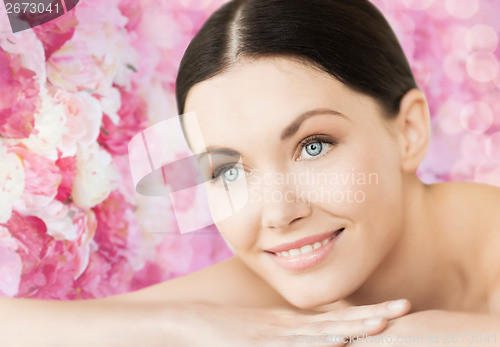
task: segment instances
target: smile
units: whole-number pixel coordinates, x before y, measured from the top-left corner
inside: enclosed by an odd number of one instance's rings
[[[337,240],[344,230],[344,228],[337,230],[337,231],[305,238],[292,243],[279,246],[265,251],[272,259],[276,264],[285,269],[294,271],[303,270],[315,266],[325,259],[330,252]]]
[[[307,254],[308,253],[325,245],[326,245],[327,242],[331,240],[331,238],[327,238],[320,242],[318,241],[313,244],[308,244],[300,248],[295,248],[290,250],[277,253],[275,254],[279,257],[290,257]]]

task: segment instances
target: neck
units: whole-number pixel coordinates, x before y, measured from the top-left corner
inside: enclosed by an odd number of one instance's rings
[[[390,252],[377,269],[364,284],[348,297],[343,300],[351,305],[362,305],[379,303],[388,300],[403,298],[410,300],[412,304],[412,312],[431,309],[443,309],[455,306],[457,301],[463,293],[463,277],[460,269],[452,259],[454,250],[446,236],[446,227],[440,217],[438,198],[433,191],[433,187],[422,183],[418,178],[413,175],[405,178],[404,203],[406,208],[399,238]]]

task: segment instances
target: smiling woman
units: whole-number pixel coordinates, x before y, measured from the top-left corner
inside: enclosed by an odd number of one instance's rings
[[[424,184],[415,174],[428,150],[430,139],[430,113],[425,96],[416,83],[404,54],[391,28],[377,9],[367,1],[308,0],[230,1],[211,16],[187,48],[178,73],[176,89],[179,114],[196,115],[182,118],[185,135],[194,153],[206,152],[214,159],[204,169],[213,179],[207,190],[212,215],[219,215],[229,192],[247,192],[244,206],[215,224],[235,254],[233,261],[248,269],[294,307],[311,310],[373,304],[401,297],[409,299],[413,310],[402,322],[408,323],[412,314],[432,311],[439,332],[439,312],[467,311],[485,314],[498,324],[500,257],[494,255],[494,248],[500,244],[500,219],[495,211],[500,205],[500,191],[497,187],[463,182]],[[483,330],[489,328],[470,315],[458,329]],[[377,177],[361,185],[359,180],[327,180],[335,175],[344,177],[350,174]],[[234,153],[232,161],[215,160],[220,150]],[[201,129],[202,139],[193,130],[195,125]],[[233,273],[220,271],[221,279]]]
[[[223,173],[229,191],[239,178],[245,178],[250,197],[244,208],[232,216],[218,223],[218,228],[240,259],[295,305],[305,308],[337,301],[359,285],[378,268],[388,252],[403,235],[401,231],[404,200],[415,200],[410,190],[402,191],[411,181],[400,172],[400,165],[418,164],[415,159],[400,158],[400,147],[396,134],[398,123],[384,119],[376,102],[368,96],[353,93],[343,84],[324,73],[287,59],[259,59],[196,85],[190,91],[186,104],[186,112],[196,111],[198,123],[207,146],[227,147],[241,154],[244,167],[232,166]],[[419,134],[418,152],[424,152],[426,148],[427,126],[424,109],[419,94],[415,91],[404,102],[413,101],[404,111],[414,113],[421,122],[412,126]],[[289,256],[310,242],[302,238],[317,235],[324,235],[318,242],[331,236],[339,228],[344,228],[340,242],[299,257]],[[378,178],[376,186],[358,185],[354,182],[333,184],[317,178],[334,174],[347,175],[353,173],[375,174]],[[206,186],[212,209],[217,209],[225,195],[225,186],[219,182]],[[296,240],[299,246],[290,248],[288,257],[281,257],[268,250]],[[329,112],[316,112],[305,119],[294,114],[317,107],[339,110],[333,115]],[[197,146],[202,142],[189,136],[192,117],[185,120],[186,133],[195,153],[203,150]],[[270,175],[287,177],[286,181],[276,184],[265,178]],[[296,185],[293,176],[305,178]],[[422,233],[407,233],[415,239]],[[357,258],[348,255],[353,251],[360,254]],[[357,202],[347,197],[356,194]],[[311,289],[311,280],[318,284]],[[300,274],[290,268],[303,270]],[[213,167],[214,172],[220,171],[218,167]],[[288,135],[283,140],[281,134]]]
[[[104,328],[116,345],[257,346],[286,346],[301,341],[341,347],[361,336],[355,343],[385,344],[393,342],[438,346],[453,343],[500,345],[500,216],[500,188],[471,182],[423,183],[416,174],[430,146],[430,113],[425,94],[418,86],[396,36],[382,14],[368,0],[234,0],[226,3],[206,21],[186,50],[179,69],[176,84],[177,105],[186,138],[204,173],[211,216],[235,257],[195,273],[131,293],[84,303],[11,302],[0,301],[4,328],[10,320],[21,323],[0,333],[6,344],[24,335],[26,344],[55,345],[53,336],[63,331],[56,343],[73,344],[76,329],[83,320],[91,325],[82,336],[82,346],[101,341]],[[39,322],[29,335],[23,333],[26,316]],[[453,14],[455,1],[445,1]],[[477,69],[472,74],[487,80]]]

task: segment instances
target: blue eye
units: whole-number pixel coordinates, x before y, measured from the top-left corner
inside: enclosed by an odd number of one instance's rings
[[[230,183],[236,181],[247,174],[244,169],[239,167],[235,166],[235,164],[227,164],[216,168],[213,175],[212,180],[213,183],[217,183],[218,181],[223,180]]]
[[[235,167],[233,167],[223,173],[225,179],[230,182],[235,181],[238,179],[239,175],[238,169]]]
[[[306,145],[304,148],[309,156],[316,156],[320,154],[322,150],[322,143],[320,142],[314,142]]]
[[[300,154],[299,159],[305,159],[307,160],[316,157],[320,157],[326,154],[328,150],[331,146],[335,144],[331,139],[326,139],[322,136],[313,136],[304,140],[299,144]]]

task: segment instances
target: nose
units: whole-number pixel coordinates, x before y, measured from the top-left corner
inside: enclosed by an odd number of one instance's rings
[[[296,184],[290,184],[281,183],[277,184],[267,184],[262,196],[263,202],[261,211],[261,222],[263,227],[268,229],[285,230],[286,228],[302,219],[304,219],[311,215],[312,209],[310,203],[301,197]]]

